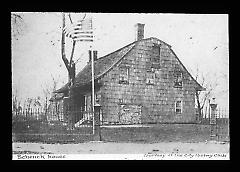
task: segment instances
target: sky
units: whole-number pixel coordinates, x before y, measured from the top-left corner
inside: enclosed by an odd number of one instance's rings
[[[93,16],[93,24],[95,28],[95,42],[94,47],[98,52],[98,56],[100,57],[112,52],[134,41],[135,41],[135,30],[134,26],[137,22],[145,24],[144,33],[144,38],[155,37],[171,45],[173,50],[190,73],[195,76],[198,67],[200,73],[207,77],[205,81],[210,83],[217,78],[219,83],[214,93],[214,96],[221,107],[228,108],[229,92],[228,77],[229,79],[229,57],[228,18],[228,14],[187,14],[153,13],[86,13],[86,17]],[[23,100],[28,97],[33,97],[42,96],[44,88],[51,86],[53,76],[58,82],[57,88],[60,88],[63,84],[67,82],[67,71],[61,59],[61,50],[60,41],[61,37],[62,15],[59,13],[48,13],[20,13],[23,19],[23,24],[15,26],[12,25],[12,29],[20,28],[20,33],[17,38],[12,38],[12,85],[13,93],[17,88],[19,96]],[[77,42],[74,57],[75,60],[79,59],[75,71],[79,72],[86,64],[88,60],[88,54],[89,44]],[[67,57],[69,57],[71,48],[70,38],[66,38],[66,43]],[[83,13],[72,14],[73,22],[83,17]],[[67,17],[67,24],[70,22]]]

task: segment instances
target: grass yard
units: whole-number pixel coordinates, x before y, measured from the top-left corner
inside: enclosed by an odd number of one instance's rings
[[[105,141],[131,142],[147,142],[151,143],[158,142],[187,142],[191,143],[198,142],[204,142],[210,140],[210,126],[208,125],[192,124],[153,124],[151,125],[147,125],[144,127],[139,127],[141,128],[136,127],[110,128],[104,127],[101,131],[102,140]],[[218,131],[222,134],[218,137],[219,141],[228,141],[228,135],[226,129],[226,127],[222,127],[220,131]]]
[[[138,127],[130,125],[126,127],[117,126],[101,126],[101,140],[108,142],[133,142],[146,143],[169,142],[180,142],[195,143],[209,141],[210,139],[210,125],[192,124],[148,124]],[[23,133],[13,134],[13,142],[31,142],[54,143],[78,143],[87,142],[93,140],[93,136],[91,135],[91,131],[84,134],[81,130],[77,130],[71,133],[55,132],[44,132],[36,133],[38,132]],[[226,125],[221,125],[218,132],[219,133],[218,137],[215,137],[215,140],[222,141],[229,141],[228,126]],[[89,127],[88,130],[91,130]]]

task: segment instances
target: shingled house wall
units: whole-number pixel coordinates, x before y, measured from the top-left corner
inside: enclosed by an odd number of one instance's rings
[[[133,118],[137,119],[134,123],[157,122],[179,122],[188,123],[195,122],[196,117],[195,116],[194,104],[195,98],[194,94],[195,92],[196,82],[192,80],[191,76],[184,68],[179,61],[169,45],[156,39],[146,39],[148,40],[143,40],[137,43],[133,49],[114,67],[108,72],[105,75],[101,80],[103,84],[98,94],[101,94],[101,101],[103,116],[103,121],[106,121],[110,123],[125,123],[120,119],[123,112],[122,107],[126,106],[128,111],[135,108],[136,114],[139,118]],[[155,69],[155,81],[154,85],[146,85],[146,75],[147,59],[156,55],[153,49],[154,42],[160,43],[160,69]],[[129,68],[129,84],[120,84],[119,82],[120,68],[124,66]],[[178,70],[182,72],[183,80],[183,84],[182,88],[174,88],[174,72]],[[182,114],[176,114],[175,109],[175,103],[178,99],[182,101]]]

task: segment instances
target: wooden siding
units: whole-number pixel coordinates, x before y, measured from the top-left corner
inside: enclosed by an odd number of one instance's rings
[[[145,40],[138,42],[136,46],[110,71],[100,80],[103,84],[100,90],[101,96],[101,101],[103,113],[103,121],[121,123],[120,118],[122,114],[121,105],[133,105],[141,108],[141,122],[194,122],[195,120],[195,112],[194,108],[195,94],[194,96],[196,82],[191,79],[188,73],[175,57],[168,45],[156,39],[149,40]],[[156,51],[153,51],[154,42],[160,43],[160,67],[155,69],[153,73],[155,75],[154,84],[146,84],[147,68],[149,58],[156,57]],[[123,67],[129,67],[129,82],[120,84],[119,82],[120,68]],[[182,73],[182,81],[183,85],[182,88],[174,87],[174,80],[175,82],[174,73],[177,71]],[[178,99],[182,101],[182,114],[175,114],[175,103]]]

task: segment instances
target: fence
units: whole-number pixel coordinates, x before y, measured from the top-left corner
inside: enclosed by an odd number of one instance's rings
[[[207,111],[205,111],[203,112],[203,116],[200,120],[201,123],[200,124],[211,126],[211,135],[213,136],[212,139],[219,141],[230,141],[229,132],[230,131],[229,128],[229,111],[225,109],[217,108],[214,116],[216,120],[217,121],[213,124],[210,123],[211,117],[211,113],[210,109]]]
[[[229,122],[229,111],[226,109],[217,108],[216,111],[215,116],[217,124],[228,124]],[[204,111],[202,112],[203,114],[202,118],[200,120],[202,124],[210,124],[210,113],[211,113],[209,109],[208,111]]]
[[[76,139],[80,140],[92,139],[93,129],[93,113],[90,111],[82,111],[78,109],[73,108],[62,111],[51,110],[28,108],[29,109],[14,111],[12,113],[12,125],[13,141],[39,141],[43,142],[50,141],[56,142],[61,141],[67,142],[76,141]]]
[[[13,141],[30,142],[64,143],[72,142],[76,143],[94,140],[93,131],[93,116],[91,111],[83,111],[75,108],[62,110],[50,110],[29,108],[24,110],[20,110],[12,112],[12,125]],[[204,141],[210,137],[210,127],[211,129],[209,114],[204,114],[200,124],[141,124],[143,127],[124,127],[101,125],[105,122],[100,119],[101,131],[101,138],[105,141],[131,141],[142,140],[146,142],[151,141],[175,141],[174,139],[180,138],[184,140],[190,141],[194,140],[199,141]],[[216,125],[214,126],[217,132],[217,136],[216,139],[221,140],[229,140],[229,124],[228,111],[217,109],[216,118]]]

